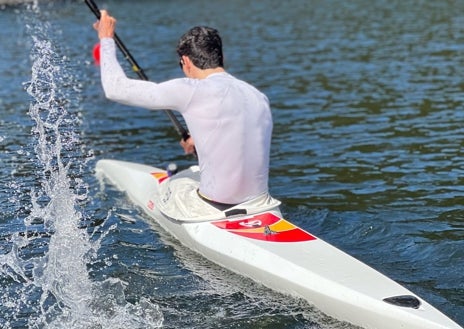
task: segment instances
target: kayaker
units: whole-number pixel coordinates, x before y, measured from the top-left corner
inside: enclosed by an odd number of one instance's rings
[[[174,79],[158,83],[128,78],[117,60],[114,38],[116,19],[102,9],[100,21],[93,24],[100,39],[101,78],[106,97],[111,100],[129,105],[155,110],[168,109],[180,112],[185,120],[191,137],[180,143],[186,153],[197,152],[200,171],[200,182],[198,190],[200,197],[230,207],[268,194],[268,179],[270,146],[272,130],[272,118],[268,98],[253,86],[234,77],[225,71],[223,63],[222,40],[216,29],[203,26],[194,27],[185,33],[178,42],[177,49],[179,65],[186,77]]]

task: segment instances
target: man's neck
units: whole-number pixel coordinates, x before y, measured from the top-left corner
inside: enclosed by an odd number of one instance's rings
[[[208,69],[198,69],[193,72],[192,77],[198,79],[204,79],[211,75],[216,73],[220,73],[225,72],[224,68],[220,67],[216,67],[218,68]]]

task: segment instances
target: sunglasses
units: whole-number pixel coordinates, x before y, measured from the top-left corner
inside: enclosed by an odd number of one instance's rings
[[[183,70],[183,67],[184,63],[182,59],[180,59],[179,62],[180,69]]]

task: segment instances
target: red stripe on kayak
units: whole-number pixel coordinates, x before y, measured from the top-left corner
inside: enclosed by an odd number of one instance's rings
[[[213,224],[220,228],[228,230],[244,229],[259,228],[263,228],[267,225],[268,226],[276,223],[282,219],[278,217],[271,213],[265,213],[261,214],[241,220],[235,220],[231,221],[227,220],[215,222]]]
[[[232,233],[237,234],[241,236],[253,239],[268,241],[273,242],[301,242],[306,241],[315,240],[316,238],[308,233],[299,228],[291,230],[279,232],[273,232],[269,234],[263,233],[257,233],[235,232],[231,231]]]
[[[241,220],[226,220],[214,222],[212,224],[219,228],[224,229],[232,233],[248,238],[273,242],[298,242],[314,240],[317,238],[307,232],[285,220],[271,213],[264,213]]]

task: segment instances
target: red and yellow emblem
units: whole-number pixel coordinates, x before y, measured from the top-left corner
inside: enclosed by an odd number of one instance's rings
[[[307,232],[296,226],[286,220],[271,213],[264,213],[241,220],[224,220],[211,223],[219,228],[224,229],[232,233],[249,238],[273,242],[298,242],[314,240],[317,238]]]

